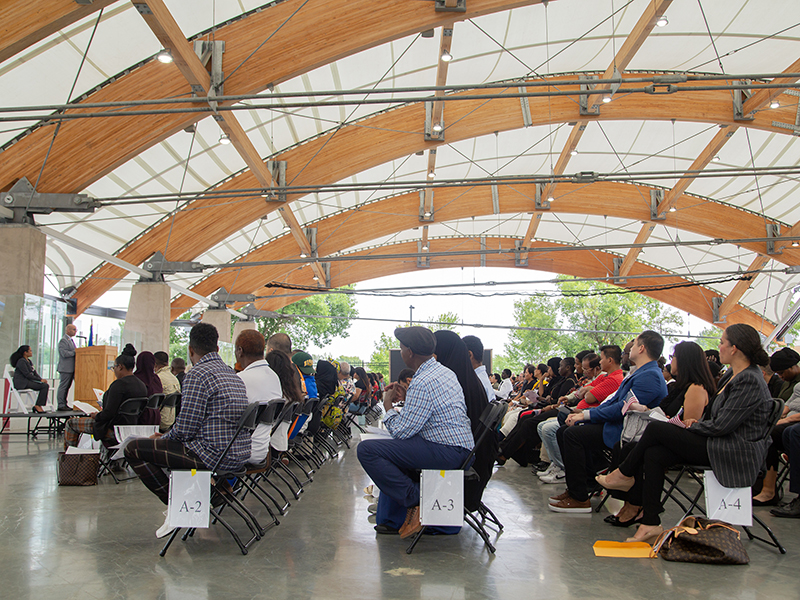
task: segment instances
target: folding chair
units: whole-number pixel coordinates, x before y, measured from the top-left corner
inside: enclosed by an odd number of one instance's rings
[[[162,393],[157,393],[150,396],[148,401],[147,408],[150,408],[160,410],[164,402],[166,396]]]
[[[17,390],[13,383],[14,369],[9,365],[5,365],[3,376],[9,387],[9,400],[13,400],[19,413],[29,413],[36,401],[38,392],[28,389]],[[9,406],[2,412],[17,412]]]
[[[111,458],[110,446],[107,444],[116,445],[116,440],[111,441],[101,440],[101,449],[99,457],[100,463],[100,467],[98,471],[98,479],[107,473],[110,474],[117,485],[122,481],[126,481],[138,478],[136,475],[122,478],[120,478],[115,474]],[[150,400],[145,397],[140,398],[130,398],[123,401],[118,410],[118,415],[135,424],[147,406]],[[123,466],[125,463],[124,459],[121,458]]]
[[[257,525],[253,523],[254,516],[235,495],[227,480],[234,478],[238,479],[244,477],[247,471],[244,466],[238,470],[230,470],[220,469],[220,465],[243,430],[254,431],[260,411],[264,409],[264,405],[254,403],[248,405],[238,420],[234,433],[217,461],[211,470],[212,483],[211,488],[211,504],[210,513],[213,523],[219,522],[231,535],[243,554],[247,554],[249,545],[262,538]],[[221,516],[221,511],[226,506],[231,508],[245,523],[252,535],[247,542],[243,542],[236,530],[226,521]],[[159,555],[163,557],[178,534],[181,528],[176,528],[171,534]],[[196,528],[187,528],[182,538],[184,542],[195,533]]]
[[[692,465],[677,465],[679,469],[677,476],[673,479],[665,475],[665,479],[669,484],[669,488],[665,490],[662,506],[670,498],[685,512],[682,519],[688,516],[697,508],[704,516],[707,512],[697,503],[704,492],[704,485],[703,472],[710,468],[706,466]],[[769,527],[753,512],[752,518],[765,530],[770,539],[763,538],[752,533],[749,526],[742,526],[750,540],[756,539],[777,548],[781,554],[786,554],[786,550]],[[773,405],[769,420],[769,426],[765,436],[768,440],[775,425],[782,415],[784,404],[783,400],[776,398],[772,398]],[[694,496],[690,496],[687,492],[680,488],[679,484],[685,475],[698,484],[698,490]],[[688,507],[683,504],[678,495],[688,502]]]
[[[460,469],[464,471],[465,487],[471,481],[479,481],[479,476],[470,466],[473,461],[476,451],[487,436],[494,433],[500,425],[507,409],[506,402],[492,402],[484,410],[480,418],[483,428],[471,452],[462,464]],[[490,552],[494,554],[496,550],[489,538],[489,535],[484,526],[487,518],[497,524],[502,531],[502,526],[496,516],[482,503],[484,511],[478,508],[478,518],[465,507],[464,512],[464,522],[477,532]],[[414,537],[406,550],[406,554],[411,554],[426,529],[424,525]]]

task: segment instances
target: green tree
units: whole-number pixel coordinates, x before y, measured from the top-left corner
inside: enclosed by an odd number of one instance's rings
[[[718,349],[719,342],[719,338],[722,332],[721,328],[712,325],[699,332],[699,337],[691,341],[698,343],[704,350],[714,349]]]
[[[445,329],[443,330],[457,331],[456,326],[459,322],[460,318],[458,314],[454,312],[445,312],[429,320],[438,324],[429,326],[433,331]]]
[[[188,361],[188,352],[189,328],[170,326],[170,344],[169,351],[170,361],[174,358],[182,358]],[[188,320],[191,316],[191,311],[187,311],[178,318]]]
[[[382,373],[386,379],[390,376],[390,353],[391,349],[399,349],[399,341],[392,335],[388,335],[385,333],[381,333],[380,337],[370,357],[369,363],[372,371]]]
[[[285,315],[312,315],[311,317],[291,316],[276,318],[256,317],[257,328],[268,338],[275,333],[284,332],[291,336],[293,348],[304,349],[312,344],[319,347],[324,347],[337,337],[348,338],[351,318],[358,316],[355,296],[344,294],[316,294],[275,311]],[[314,318],[314,316],[327,317],[337,318]]]
[[[561,350],[561,336],[558,331],[547,331],[516,329],[511,331],[504,348],[506,363],[502,368],[509,368],[515,373],[520,371],[525,364],[533,360],[538,361],[543,361],[548,357],[558,354]],[[517,326],[550,329],[555,329],[559,327],[556,306],[553,300],[549,298],[536,296],[514,302],[514,321]]]

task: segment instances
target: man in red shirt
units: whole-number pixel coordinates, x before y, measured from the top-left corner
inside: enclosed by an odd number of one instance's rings
[[[579,412],[586,408],[596,406],[615,393],[623,381],[623,373],[620,366],[622,351],[618,345],[607,345],[600,348],[600,366],[602,374],[589,384],[567,396],[560,399],[567,403],[580,397],[580,401],[574,411]],[[556,433],[563,424],[563,417],[559,414],[559,418],[551,419],[539,424],[538,429],[539,436],[551,459],[551,466],[538,476],[543,483],[553,484],[562,482],[565,477],[565,473],[563,461],[556,437]]]

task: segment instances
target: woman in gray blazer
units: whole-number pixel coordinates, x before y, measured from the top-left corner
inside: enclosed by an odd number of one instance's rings
[[[31,361],[32,353],[30,346],[26,345],[22,345],[10,356],[10,363],[15,368],[13,380],[15,390],[31,389],[38,392],[37,400],[32,409],[35,412],[45,412],[44,407],[47,401],[49,386],[47,382],[43,381],[35,369]]]
[[[762,347],[758,333],[752,326],[734,323],[723,332],[719,345],[721,363],[730,365],[729,371],[720,381],[716,397],[700,420],[686,419],[684,430],[670,423],[654,422],[647,427],[638,445],[618,468],[605,477],[598,477],[598,481],[606,488],[627,491],[632,487],[637,469],[643,467],[644,478],[643,493],[643,517],[636,535],[627,541],[653,541],[663,530],[660,524],[661,496],[666,468],[683,463],[701,466],[710,466],[721,485],[731,488],[752,486],[764,462],[769,441],[770,415],[772,408],[771,395],[758,366],[768,364],[769,357]]]

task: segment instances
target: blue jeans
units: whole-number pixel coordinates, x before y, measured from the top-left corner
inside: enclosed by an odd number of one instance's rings
[[[459,469],[471,451],[461,447],[444,445],[427,441],[418,435],[408,439],[371,440],[360,442],[357,447],[357,455],[361,465],[382,493],[390,497],[399,504],[408,508],[419,505],[420,499],[419,482],[411,478],[410,473],[422,469],[435,469],[452,470]]]

